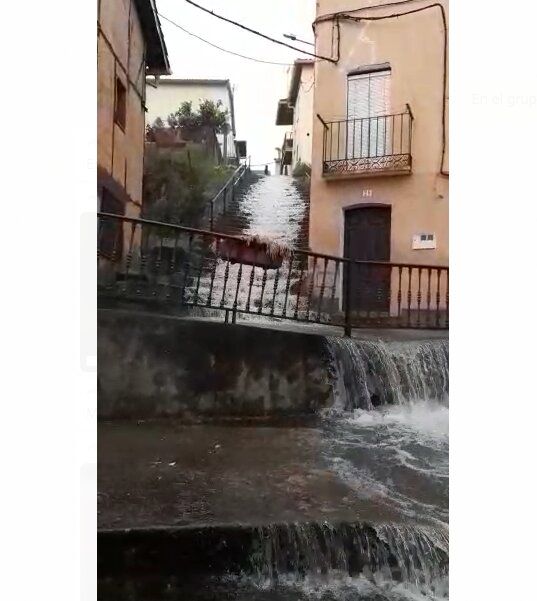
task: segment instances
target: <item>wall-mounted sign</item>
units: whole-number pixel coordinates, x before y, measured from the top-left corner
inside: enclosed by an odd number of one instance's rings
[[[434,233],[422,233],[413,235],[412,242],[412,249],[418,250],[429,249],[436,249],[436,237]]]
[[[363,189],[362,192],[362,197],[368,197],[368,198],[372,197],[372,189]]]

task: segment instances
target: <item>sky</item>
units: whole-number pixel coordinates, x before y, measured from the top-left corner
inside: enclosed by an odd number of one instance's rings
[[[277,103],[279,99],[287,96],[288,67],[254,62],[222,52],[190,36],[161,18],[173,78],[202,78],[229,79],[234,89],[235,111],[237,139],[246,139],[252,165],[271,163],[276,155],[275,147],[281,146],[286,128],[275,126]],[[267,2],[260,0],[195,0],[198,4],[275,38],[310,51],[313,47],[293,42],[283,37],[283,33],[291,33],[304,40],[313,41],[312,23],[315,15],[315,0],[271,0]],[[292,64],[296,58],[311,58],[306,55],[270,42],[203,12],[183,0],[156,0],[158,12],[190,31],[225,49],[263,60]]]

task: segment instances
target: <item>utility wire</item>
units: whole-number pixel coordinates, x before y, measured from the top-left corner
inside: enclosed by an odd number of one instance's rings
[[[159,12],[158,15],[163,19],[181,30],[191,36],[198,39],[203,42],[223,52],[246,59],[252,61],[260,63],[267,64],[283,66],[292,66],[292,64],[279,62],[267,61],[243,55],[223,48],[213,43],[208,41],[201,37],[187,30],[177,23],[173,21]]]
[[[218,14],[204,7],[197,4],[191,0],[186,0],[186,2],[199,9],[219,19],[234,25],[249,32],[280,45],[308,55],[335,63],[338,61],[330,57],[327,57],[306,51],[276,39],[248,27]]]
[[[327,14],[319,16],[314,22],[313,25],[314,29],[317,23],[322,22],[327,20],[331,20],[342,15],[346,15],[354,13],[389,7],[413,3],[417,1],[426,1],[424,0],[398,0],[398,1],[362,7],[354,9],[345,10]]]

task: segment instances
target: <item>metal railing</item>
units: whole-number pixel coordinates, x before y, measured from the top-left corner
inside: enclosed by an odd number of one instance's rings
[[[214,197],[206,205],[202,218],[202,224],[213,232],[217,219],[226,215],[228,209],[234,201],[237,188],[239,187],[245,176],[248,170],[247,164],[242,164],[237,168]]]
[[[303,322],[340,326],[350,335],[352,327],[448,329],[448,268],[443,266],[359,261],[295,249],[278,256],[252,252],[243,239],[225,234],[109,214],[99,213],[98,218],[98,294],[120,299],[154,301],[176,307],[194,307],[224,311],[227,321],[230,313],[234,322],[238,313]]]
[[[284,137],[282,148],[282,152],[292,152],[293,146],[293,133],[291,132],[285,132]]]
[[[387,172],[409,172],[411,168],[411,149],[413,116],[408,104],[406,111],[401,113],[325,122],[320,115],[316,115],[323,125],[323,175],[354,173]]]

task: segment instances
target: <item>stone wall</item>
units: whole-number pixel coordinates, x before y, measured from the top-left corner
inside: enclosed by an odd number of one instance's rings
[[[98,313],[98,413],[100,418],[145,418],[171,416],[195,419],[199,417],[254,417],[314,414],[318,409],[331,404],[331,391],[325,338],[321,336],[214,322],[202,321],[114,309],[100,309]]]

